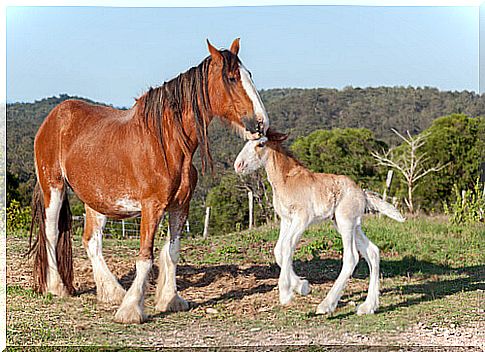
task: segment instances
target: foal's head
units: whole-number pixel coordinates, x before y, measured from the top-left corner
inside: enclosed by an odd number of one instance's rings
[[[249,72],[238,58],[239,46],[239,38],[234,40],[229,50],[218,50],[207,41],[211,59],[208,75],[208,88],[210,99],[210,103],[213,114],[227,120],[249,139],[253,139],[260,136],[245,130],[245,124],[249,119],[260,124],[263,128],[263,134],[269,126],[269,119]]]
[[[264,137],[254,140],[248,140],[238,155],[235,161],[234,166],[236,173],[248,174],[255,171],[260,168],[265,166],[271,150],[282,150],[281,145],[282,142],[287,139],[288,135],[276,132],[269,129]]]

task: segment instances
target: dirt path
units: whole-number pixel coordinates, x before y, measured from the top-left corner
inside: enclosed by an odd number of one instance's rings
[[[7,286],[11,288],[7,298],[7,309],[8,341],[13,344],[99,344],[159,346],[253,346],[354,344],[362,345],[449,346],[475,346],[485,348],[485,332],[483,305],[484,300],[483,291],[473,292],[477,300],[476,313],[469,322],[451,316],[438,319],[427,309],[441,309],[426,306],[427,302],[410,307],[403,306],[401,310],[391,309],[396,299],[410,299],[399,297],[394,288],[399,280],[406,284],[419,285],[419,281],[405,282],[406,278],[383,279],[383,293],[384,311],[372,317],[359,318],[354,314],[355,306],[365,295],[368,282],[364,279],[353,278],[336,316],[328,318],[314,315],[313,311],[331,286],[334,280],[324,278],[312,283],[314,292],[308,297],[297,297],[289,307],[282,307],[278,305],[277,281],[278,269],[272,264],[232,264],[198,265],[187,263],[180,265],[178,273],[178,285],[182,295],[191,302],[192,309],[188,312],[173,314],[159,314],[154,309],[153,295],[157,269],[153,271],[146,301],[147,311],[151,318],[147,323],[137,326],[122,326],[111,322],[116,308],[97,303],[90,263],[81,247],[75,245],[75,286],[78,292],[77,296],[60,300],[56,298],[45,299],[31,293],[31,263],[20,256],[27,246],[25,238],[9,238],[7,242]],[[136,248],[106,249],[107,262],[114,274],[120,277],[123,285],[127,288],[133,279],[133,259],[137,252]],[[461,298],[448,295],[440,304],[446,308]],[[54,331],[44,337],[41,329]],[[33,326],[38,326],[40,337]],[[386,311],[386,304],[391,307]]]

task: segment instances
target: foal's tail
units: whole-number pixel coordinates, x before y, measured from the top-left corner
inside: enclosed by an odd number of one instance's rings
[[[46,217],[43,191],[37,181],[34,191],[32,201],[32,218],[29,241],[29,256],[35,252],[34,266],[33,273],[34,282],[37,291],[42,293],[46,292],[47,286],[48,256],[46,247],[47,243],[45,223]],[[73,277],[72,246],[71,242],[72,234],[72,225],[71,227],[72,218],[67,195],[65,191],[59,215],[58,225],[58,236],[56,248],[57,269],[65,287],[70,294],[74,294]],[[37,237],[34,243],[32,243],[32,236],[35,230],[37,226]]]
[[[366,211],[373,212],[378,212],[391,218],[399,222],[404,222],[405,218],[401,214],[398,209],[389,203],[381,199],[380,195],[372,191],[364,190],[365,195],[367,203],[366,204]]]

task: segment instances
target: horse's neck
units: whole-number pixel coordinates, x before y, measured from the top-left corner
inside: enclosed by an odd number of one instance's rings
[[[163,148],[166,150],[171,150],[175,152],[180,152],[179,149],[183,150],[184,148],[182,144],[186,144],[188,154],[192,155],[197,148],[198,142],[194,116],[193,113],[189,107],[185,107],[185,108],[181,115],[182,117],[182,123],[179,128],[174,121],[176,118],[172,111],[164,111],[163,114],[167,114],[163,117],[162,121],[164,132],[164,136],[171,136],[170,140],[163,138]],[[135,124],[145,124],[143,111],[145,107],[141,104],[133,106],[134,115],[137,115],[137,121],[134,121]],[[153,121],[150,121],[148,128],[154,131],[156,128]],[[185,143],[181,140],[187,137]],[[209,125],[212,119],[208,120]],[[176,140],[180,137],[180,141]]]
[[[273,188],[280,189],[285,183],[287,179],[297,168],[301,167],[299,163],[293,158],[286,153],[280,146],[274,149],[270,148],[269,151],[268,159],[265,166],[268,178]]]

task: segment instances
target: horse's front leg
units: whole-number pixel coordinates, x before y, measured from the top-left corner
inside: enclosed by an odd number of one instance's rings
[[[142,204],[140,232],[140,250],[138,258],[136,262],[136,276],[133,282],[115,316],[116,321],[122,323],[142,323],[146,318],[144,311],[144,302],[145,286],[148,275],[152,267],[153,261],[153,247],[154,237],[158,228],[158,225],[163,215],[165,207],[157,203]]]
[[[165,244],[160,253],[159,266],[159,273],[156,294],[156,309],[160,311],[169,311],[174,312],[181,311],[185,311],[189,309],[188,303],[181,297],[177,294],[176,279],[176,268],[179,257],[180,243],[180,237],[189,212],[188,205],[181,209],[169,212],[169,217],[170,237]]]

